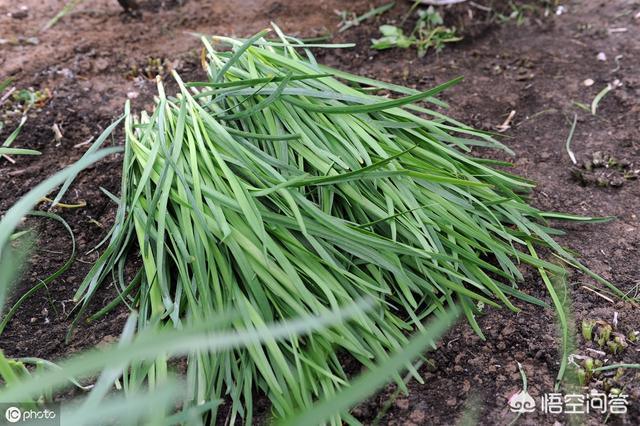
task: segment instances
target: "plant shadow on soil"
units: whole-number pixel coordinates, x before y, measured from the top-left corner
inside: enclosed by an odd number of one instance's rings
[[[370,39],[378,36],[378,24],[400,22],[411,4],[399,1],[392,11],[340,34],[333,40],[358,42],[354,49],[317,52],[319,61],[354,73],[423,89],[463,74],[465,81],[442,95],[452,105],[446,114],[481,129],[495,131],[512,110],[516,112],[503,141],[517,153],[513,159],[500,152],[477,151],[479,155],[514,161],[513,171],[539,183],[530,199],[539,208],[593,216],[616,216],[618,220],[598,225],[555,224],[568,233],[559,242],[579,252],[586,265],[628,292],[640,285],[640,183],[625,172],[640,169],[640,75],[640,41],[636,36],[640,24],[637,3],[622,1],[566,2],[566,14],[545,16],[542,7],[530,12],[520,25],[513,20],[501,24],[479,8],[463,4],[444,10],[445,22],[460,28],[465,40],[419,59],[414,49],[379,51],[369,49]],[[185,32],[249,35],[275,21],[289,33],[310,37],[335,30],[339,20],[333,9],[344,9],[343,1],[241,1],[232,10],[217,2],[187,1],[182,7],[162,7],[161,2],[147,2],[140,20],[124,19],[115,1],[101,0],[82,7],[45,33],[36,32],[61,6],[60,2],[28,0],[26,16],[16,19],[6,15],[19,9],[8,2],[0,3],[0,38],[6,41],[0,61],[0,77],[12,76],[17,87],[49,88],[53,95],[42,107],[31,110],[27,124],[14,146],[42,150],[43,156],[17,159],[15,165],[0,159],[0,214],[42,179],[79,158],[88,146],[82,143],[97,136],[121,112],[124,98],[132,99],[134,109],[151,108],[156,83],[144,76],[145,68],[158,66],[166,78],[173,67],[186,79],[200,80],[198,40]],[[514,416],[507,407],[507,399],[522,387],[517,362],[523,364],[532,397],[552,392],[561,353],[554,310],[522,305],[520,314],[488,308],[479,321],[488,340],[483,341],[465,324],[458,324],[428,356],[432,364],[421,369],[426,383],[409,383],[411,393],[392,400],[379,424],[452,424],[469,409],[468,402],[477,396],[482,424],[508,424]],[[80,324],[69,345],[63,341],[71,321],[72,296],[98,254],[88,253],[107,233],[115,215],[115,206],[99,188],[119,193],[121,157],[115,155],[81,173],[68,194],[66,202],[86,201],[86,208],[59,210],[72,229],[78,242],[78,258],[69,271],[21,307],[0,338],[0,347],[10,356],[32,356],[53,359],[116,340],[128,312],[123,305],[94,324]],[[33,226],[38,239],[23,279],[14,291],[11,301],[63,264],[72,247],[68,236],[56,222],[30,217],[25,226]],[[606,300],[583,287],[595,283],[575,272],[569,276],[567,289],[576,330],[584,319],[611,321],[617,311],[620,329],[640,330],[638,309],[628,303]],[[578,119],[572,147],[581,165],[599,152],[624,162],[625,170],[607,166],[595,171],[582,167],[577,175],[564,148],[574,112]],[[634,371],[627,371],[620,381],[630,400],[628,415],[611,417],[606,424],[640,424],[640,383]],[[372,423],[396,389],[391,384],[354,410],[354,414],[366,424]],[[572,420],[569,415],[551,416],[538,411],[519,418],[518,424],[565,424]],[[524,269],[526,279],[520,289],[550,303],[542,281],[533,271]],[[604,97],[595,116],[575,106],[589,103],[603,87],[617,79],[623,84]],[[106,285],[97,293],[89,312],[107,304],[117,294],[113,285]],[[621,354],[607,357],[613,362],[639,363],[638,346],[631,345]],[[574,353],[586,355],[596,346],[576,334]],[[370,1],[353,1],[348,8],[361,14],[370,8]],[[507,1],[477,2],[509,14]],[[263,398],[258,404],[259,417],[268,422],[268,405]],[[592,414],[583,419],[586,424],[604,424],[604,416]],[[9,117],[0,137],[3,141],[18,119]],[[62,130],[63,138],[57,142],[51,129],[55,122]],[[592,173],[604,174],[605,180],[575,178]],[[116,133],[110,144],[122,144],[122,134]],[[601,390],[602,385],[593,380],[588,388]],[[607,61],[598,61],[598,52],[605,52]],[[586,78],[596,81],[592,87],[582,84]],[[37,35],[36,45],[23,41]],[[622,186],[607,184],[621,177]]]

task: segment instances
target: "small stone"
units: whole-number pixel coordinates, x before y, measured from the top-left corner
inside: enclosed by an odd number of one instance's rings
[[[399,409],[404,410],[408,409],[409,407],[409,400],[406,398],[400,398],[396,400],[395,404]]]
[[[426,417],[424,411],[420,410],[415,410],[409,415],[410,419],[418,424],[424,424],[424,421]]]
[[[501,329],[501,335],[505,336],[509,336],[515,332],[516,331],[514,326],[512,325],[514,324],[508,324],[508,325]]]
[[[603,62],[607,60],[606,54],[603,52],[599,52],[597,56],[597,58],[599,61],[603,61]]]
[[[64,78],[72,80],[75,79],[75,75],[73,71],[71,69],[67,68],[64,68],[56,72],[64,77]]]
[[[593,79],[589,78],[583,81],[583,85],[587,87],[593,86],[592,85],[596,82]]]
[[[28,8],[26,6],[22,6],[19,11],[11,12],[10,15],[13,19],[21,20],[27,18],[29,14],[28,12]]]
[[[609,181],[609,185],[612,187],[620,187],[624,185],[624,179],[621,177],[614,177]]]
[[[119,339],[115,336],[111,335],[106,335],[95,345],[99,348],[104,348],[109,345],[112,344],[118,340]]]
[[[606,161],[605,156],[601,151],[597,151],[592,154],[592,162],[593,166],[598,167],[602,167],[605,163]]]
[[[95,68],[98,72],[102,72],[107,70],[108,69],[110,65],[108,60],[104,58],[98,58],[94,63]]]

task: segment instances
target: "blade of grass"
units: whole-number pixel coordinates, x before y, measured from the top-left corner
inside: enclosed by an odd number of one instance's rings
[[[608,84],[605,88],[600,91],[593,100],[591,104],[591,111],[592,115],[596,115],[598,106],[600,102],[613,88],[612,84]]]
[[[577,122],[577,114],[574,114],[574,117],[570,130],[566,143],[565,147],[568,154],[573,164],[576,165],[577,161],[575,155],[571,149],[570,146],[572,141],[576,126]]]

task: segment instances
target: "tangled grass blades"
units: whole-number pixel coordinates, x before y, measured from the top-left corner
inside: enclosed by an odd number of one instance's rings
[[[240,417],[248,424],[252,423],[252,392],[259,387],[271,399],[275,417],[285,417],[319,399],[334,395],[349,383],[338,354],[347,353],[368,368],[384,360],[408,342],[408,334],[432,314],[441,315],[448,305],[458,305],[478,334],[483,335],[475,320],[479,304],[518,309],[513,302],[544,303],[519,291],[514,284],[522,278],[519,263],[529,264],[546,274],[562,273],[562,266],[538,258],[534,247],[547,246],[560,258],[584,268],[550,238],[544,213],[529,206],[523,197],[533,183],[491,167],[495,162],[470,157],[471,146],[503,147],[492,137],[415,103],[421,101],[442,105],[435,97],[458,79],[423,92],[359,77],[319,65],[304,45],[276,29],[281,41],[267,41],[265,31],[247,40],[217,37],[217,41],[232,45],[232,51],[217,52],[205,38],[209,82],[185,83],[174,73],[181,92],[175,97],[166,96],[161,81],[155,111],[136,119],[125,110],[126,141],[121,194],[117,218],[106,249],[76,294],[81,316],[100,283],[115,269],[122,296],[89,319],[95,319],[123,300],[140,311],[139,327],[164,328],[209,321],[219,312],[237,312],[233,325],[238,330],[260,330],[273,321],[307,315],[322,315],[366,298],[377,301],[375,308],[337,326],[283,342],[270,341],[221,354],[194,351],[188,358],[186,407],[226,396],[230,399],[231,424]],[[125,373],[124,387],[159,386],[167,375],[167,358],[160,353],[155,363],[141,364]],[[129,284],[123,280],[127,254],[137,246],[143,262],[141,274]],[[402,97],[391,99],[370,94],[372,88],[400,93]],[[566,215],[550,214],[555,218],[572,219]]]

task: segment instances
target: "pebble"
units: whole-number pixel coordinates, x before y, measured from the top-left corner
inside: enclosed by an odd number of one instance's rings
[[[70,80],[74,80],[75,79],[75,75],[71,69],[67,68],[64,68],[56,72],[61,75],[65,78]]]
[[[404,410],[408,409],[409,407],[409,400],[405,398],[400,398],[396,400],[395,404],[399,409]]]
[[[107,70],[108,69],[110,65],[108,60],[104,58],[98,58],[94,63],[95,68],[98,72],[102,72]]]
[[[424,424],[424,419],[425,421],[426,416],[423,410],[415,410],[410,414],[410,419],[419,424]]]
[[[28,12],[28,8],[26,6],[22,6],[18,11],[12,12],[8,14],[11,18],[15,19],[20,20],[27,18],[29,14]]]

